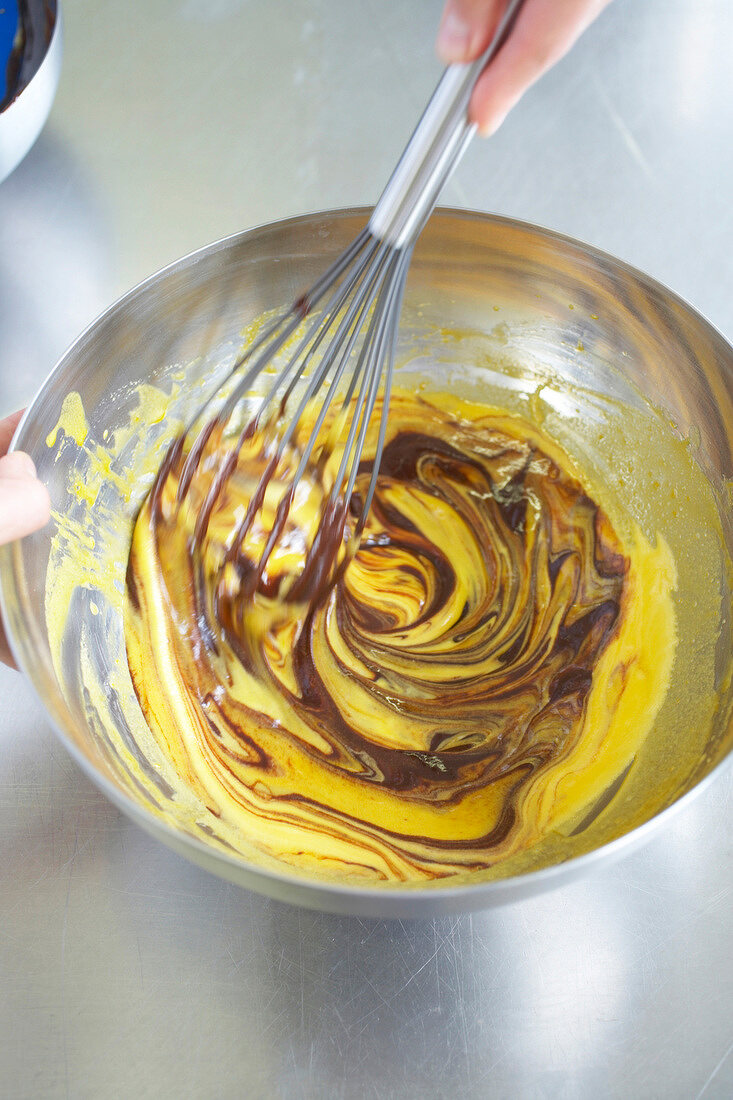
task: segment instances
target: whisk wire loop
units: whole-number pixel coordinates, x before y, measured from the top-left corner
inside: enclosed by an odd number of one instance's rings
[[[383,363],[385,332],[396,338],[396,330],[385,329],[384,318],[390,309],[397,289],[394,280],[395,271],[401,265],[406,273],[405,255],[380,242],[366,275],[362,280],[358,292],[350,302],[334,336],[331,349],[340,349],[337,369],[329,381],[328,388],[286,491],[278,504],[274,521],[259,560],[253,583],[259,583],[273,550],[282,534],[297,487],[311,462],[311,457],[345,371],[356,351],[357,339],[364,333],[346,394],[342,397],[340,416],[349,411],[349,427],[338,468],[324,510],[334,520],[340,513],[339,502],[347,468],[351,465],[351,473],[343,500],[345,509],[351,497],[368,426],[377,396]],[[332,366],[332,357],[324,358],[311,383],[304,393],[263,474],[227,553],[227,561],[235,560],[263,502],[266,489],[303,415]],[[340,542],[332,540],[334,555],[338,553]],[[303,572],[308,570],[307,560]]]
[[[334,326],[335,330],[328,341],[326,351],[316,366],[294,414],[289,420],[264,470],[260,484],[251,499],[245,516],[231,544],[227,559],[233,560],[264,501],[266,489],[307,408],[328,377],[338,356],[338,367],[329,382],[319,415],[311,433],[311,438],[293,480],[293,490],[301,478],[317,437],[359,337],[364,319],[384,278],[385,263],[391,249],[365,232],[359,240],[359,248],[353,250],[355,255],[364,252],[361,263],[367,265],[365,274],[360,267],[349,273],[343,260],[338,264],[336,277],[344,276],[324,308],[323,315],[313,320],[259,402],[256,412],[247,420],[236,441],[228,451],[199,511],[195,529],[195,539],[198,543],[205,537],[211,515],[234,469],[243,446],[258,430],[267,411],[272,410],[277,393],[287,386],[280,400],[277,420],[282,419],[294,390]],[[295,330],[290,324],[281,322],[282,327],[267,329],[273,338],[262,350],[245,377],[226,401],[217,419],[224,423],[263,370],[263,358],[269,362]],[[189,462],[196,468],[215,427],[214,421],[203,430],[189,456],[181,478],[180,501],[190,487]],[[361,369],[361,359],[357,364],[348,398]],[[315,302],[322,294],[308,296]],[[299,307],[297,302],[292,311],[297,314]]]
[[[322,494],[320,519],[297,576],[286,578],[277,591],[287,600],[316,598],[352,558],[365,526],[375,493],[385,439],[400,311],[413,247],[442,189],[476,131],[467,114],[471,92],[479,75],[507,39],[524,0],[509,0],[491,43],[480,58],[468,64],[448,66],[364,230],[315,283],[252,341],[170,451],[158,477],[160,482],[180,460],[181,470],[176,493],[177,507],[186,499],[197,471],[206,463],[220,462],[196,515],[193,539],[196,552],[202,548],[214,510],[239,463],[245,443],[262,440],[260,477],[240,522],[227,540],[223,569],[234,563],[245,574],[244,591],[253,593],[261,583],[278,541],[283,537],[298,485],[309,471]],[[280,492],[272,523],[257,561],[250,561],[242,550],[275,478]],[[382,399],[368,485],[362,497],[356,486],[370,424],[382,389]],[[310,428],[303,444],[297,436],[304,423]],[[233,426],[240,422],[239,407],[247,418],[237,434]],[[184,444],[204,422],[187,453]],[[206,415],[219,401],[221,407],[206,421]],[[288,406],[297,397],[294,413],[288,419]],[[319,408],[311,423],[310,418],[321,393]]]

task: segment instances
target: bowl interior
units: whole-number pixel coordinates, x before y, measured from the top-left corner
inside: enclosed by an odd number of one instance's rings
[[[15,652],[68,746],[111,798],[162,839],[222,875],[291,900],[354,912],[403,913],[411,906],[479,905],[541,888],[581,867],[580,855],[603,848],[609,857],[619,842],[700,783],[732,748],[730,555],[733,542],[730,505],[733,350],[701,317],[659,285],[611,258],[542,230],[497,218],[442,210],[434,216],[418,244],[408,281],[398,355],[398,378],[496,402],[537,419],[617,498],[651,538],[661,531],[677,561],[678,648],[669,694],[640,760],[573,836],[555,837],[529,859],[512,861],[492,875],[427,888],[381,891],[324,884],[277,865],[244,841],[237,848],[217,837],[201,808],[181,788],[144,722],[127,670],[121,612],[130,528],[167,442],[235,358],[245,329],[266,311],[297,298],[360,230],[366,210],[310,216],[257,229],[211,246],[161,272],[125,296],[84,333],[60,362],[29,409],[15,443],[32,454],[51,495],[55,518],[45,530],[2,551],[0,574],[6,619]],[[83,547],[81,571],[67,576],[63,557],[70,546]]]

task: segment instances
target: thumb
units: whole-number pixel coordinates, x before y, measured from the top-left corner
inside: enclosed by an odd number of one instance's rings
[[[479,56],[488,45],[492,38],[506,5],[506,0],[447,0],[441,20],[436,45],[437,51],[443,62],[465,62]]]
[[[50,516],[50,501],[46,487],[36,478],[34,465],[30,457],[22,452],[13,452],[0,459],[0,545],[29,534],[46,524]]]

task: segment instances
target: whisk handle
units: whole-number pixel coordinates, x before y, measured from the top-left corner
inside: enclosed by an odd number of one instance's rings
[[[481,56],[473,62],[451,65],[447,67],[380,198],[369,221],[369,229],[374,236],[397,248],[406,247],[415,241],[433,209],[443,187],[461,158],[476,130],[476,125],[469,122],[467,112],[470,97],[479,75],[505,42],[524,0],[511,0],[490,43]]]

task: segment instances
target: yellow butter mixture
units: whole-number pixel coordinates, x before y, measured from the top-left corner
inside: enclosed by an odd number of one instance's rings
[[[258,599],[236,583],[244,568],[231,539],[257,485],[258,460],[246,448],[215,505],[202,541],[191,539],[197,514],[229,444],[215,439],[181,506],[176,497],[183,455],[144,502],[134,529],[126,579],[125,635],[132,682],[150,730],[186,786],[217,820],[245,836],[251,850],[301,870],[370,883],[420,882],[489,868],[539,843],[555,830],[571,832],[619,789],[666,695],[675,648],[674,561],[661,536],[653,545],[633,522],[621,539],[594,489],[559,445],[521,416],[444,393],[396,390],[391,397],[385,446],[374,499],[356,556],[311,603],[282,604],[283,614],[257,618]],[[282,545],[271,559],[261,587],[276,593],[313,537],[313,507],[295,499]],[[357,501],[370,479],[377,427],[369,433],[356,484]],[[260,518],[259,546],[267,528],[267,507]]]

